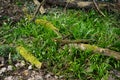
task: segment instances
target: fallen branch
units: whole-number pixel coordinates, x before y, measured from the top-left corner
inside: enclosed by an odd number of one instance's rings
[[[75,40],[64,40],[55,38],[54,40],[53,38],[53,41],[65,44],[76,43],[76,44],[83,43],[90,43],[94,41],[92,40],[87,39]]]
[[[94,7],[94,3],[91,1],[83,1],[76,0],[69,2],[70,3],[66,6],[69,8],[90,8]],[[47,3],[51,4],[55,5],[53,4],[60,6],[65,6],[67,2],[68,4],[68,1],[66,0],[47,0],[46,4]],[[107,3],[100,3],[99,1],[98,6],[100,5],[100,8],[108,5]]]
[[[75,0],[71,1],[73,2],[69,2],[69,3],[67,6],[67,8],[75,8],[73,9],[78,8],[76,9],[83,8],[88,9],[95,8],[95,6],[93,2],[94,1],[85,1]],[[113,3],[103,2],[99,2],[97,1],[96,3],[100,10],[101,9],[105,9],[110,10],[114,12],[120,12],[120,7],[119,3]],[[46,4],[47,3],[52,5],[63,6],[63,7],[66,6],[66,3],[68,3],[67,1],[68,0],[47,0]]]
[[[95,53],[99,53],[106,56],[111,56],[118,60],[120,60],[120,52],[117,52],[109,49],[103,48],[101,48],[97,46],[88,44],[84,44],[86,41],[87,43],[91,40],[73,40],[75,41],[65,40],[55,39],[54,41],[66,44],[70,47],[73,47],[78,48],[84,51],[89,50],[93,51]]]
[[[86,44],[81,43],[79,44],[67,44],[71,47],[73,47],[78,48],[84,51],[86,50],[90,50],[94,52],[95,53],[99,53],[106,56],[111,56],[118,60],[120,60],[120,52],[118,52],[108,49],[98,47],[94,45]]]

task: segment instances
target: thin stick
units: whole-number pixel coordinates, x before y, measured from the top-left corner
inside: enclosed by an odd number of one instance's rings
[[[56,42],[59,42],[65,44],[76,43],[76,44],[83,43],[89,43],[94,41],[90,39],[86,39],[76,40],[65,40],[59,39],[55,38],[57,39],[52,39]]]
[[[68,7],[69,2],[67,2],[64,8],[64,12],[66,13],[67,5]]]
[[[38,13],[41,6],[43,6],[46,0],[43,0],[37,7],[37,8],[32,19],[30,20],[31,22],[35,20],[36,16]]]
[[[101,15],[105,17],[105,15],[99,8],[96,2],[94,1],[96,0],[93,0],[93,2],[97,10]]]

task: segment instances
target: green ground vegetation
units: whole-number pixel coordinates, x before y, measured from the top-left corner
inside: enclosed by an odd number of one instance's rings
[[[62,75],[67,79],[78,79],[85,80],[90,79],[95,80],[99,80],[104,79],[102,80],[107,80],[109,75],[109,70],[114,69],[120,70],[120,61],[118,61],[111,57],[107,57],[102,55],[93,53],[90,51],[82,51],[78,49],[72,48],[70,48],[66,45],[63,50],[63,47],[59,45],[61,44],[53,41],[52,39],[57,37],[57,35],[51,30],[50,29],[38,24],[36,24],[33,22],[29,22],[28,18],[25,18],[20,21],[13,26],[7,23],[4,23],[2,27],[0,27],[0,35],[10,29],[14,27],[18,27],[11,32],[2,36],[0,39],[2,40],[0,41],[5,41],[3,45],[6,44],[12,44],[16,46],[21,45],[28,49],[38,60],[45,64],[48,71],[52,72],[56,75]],[[120,52],[120,26],[119,28],[120,23],[119,19],[112,14],[110,14],[106,13],[107,17],[103,17],[93,10],[87,11],[89,12],[84,12],[80,10],[73,10],[71,9],[66,11],[66,13],[63,12],[62,9],[58,9],[54,8],[46,14],[44,15],[39,15],[38,14],[37,19],[41,19],[49,21],[56,27],[60,30],[59,31],[62,35],[66,35],[70,34],[70,36],[68,39],[72,40],[83,39],[92,39],[96,41],[90,45],[95,45],[104,48],[109,48],[116,51]]]

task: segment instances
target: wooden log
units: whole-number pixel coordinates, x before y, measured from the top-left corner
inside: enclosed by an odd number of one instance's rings
[[[78,8],[76,9],[83,8],[88,9],[95,8],[93,1],[85,1],[75,0],[69,1],[69,4],[68,1],[69,0],[48,0],[45,2],[52,5],[56,5],[65,7],[67,3],[68,3],[67,8]],[[120,12],[120,3],[116,3],[112,4],[114,3],[104,2],[96,2],[99,8],[102,9],[107,9],[111,10],[115,12],[115,11],[119,12]],[[116,9],[117,10],[115,10],[115,9]]]

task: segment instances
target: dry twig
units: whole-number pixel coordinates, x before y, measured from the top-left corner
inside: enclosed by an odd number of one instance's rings
[[[63,11],[66,13],[67,5],[68,7],[69,2],[67,2],[65,6]]]
[[[92,40],[87,39],[75,40],[67,40],[57,39],[53,39],[53,41],[58,42],[65,44],[76,43],[76,44],[83,43],[89,43],[94,41]]]
[[[38,13],[41,6],[43,6],[46,0],[43,0],[37,7],[33,17],[31,20],[31,22],[35,20],[35,18]]]
[[[93,0],[93,2],[95,6],[95,7],[100,14],[105,17],[105,15],[99,8],[96,2],[94,1],[96,0]]]

